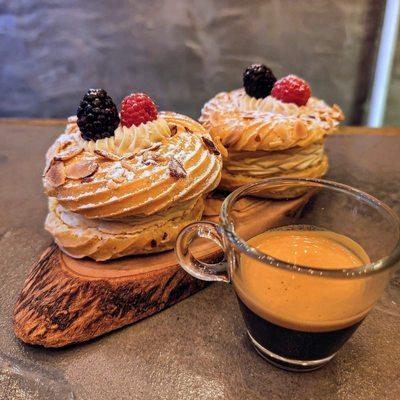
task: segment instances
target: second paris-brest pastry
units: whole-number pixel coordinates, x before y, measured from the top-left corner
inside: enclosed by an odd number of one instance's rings
[[[297,76],[289,75],[277,81],[271,70],[262,64],[254,64],[246,69],[243,76],[244,88],[218,94],[204,105],[201,113],[200,122],[208,129],[215,140],[220,140],[228,151],[228,156],[224,161],[222,176],[220,187],[230,191],[249,183],[253,183],[266,178],[283,176],[320,178],[325,174],[328,168],[328,160],[324,148],[324,142],[327,135],[333,132],[344,118],[342,111],[337,105],[329,106],[324,101],[312,96],[309,84]],[[275,197],[285,197],[298,194],[294,191],[277,192]]]
[[[120,115],[108,93],[101,89],[92,89],[87,92],[79,106],[76,117],[70,117],[65,131],[47,151],[43,183],[49,199],[49,211],[45,226],[62,250],[73,257],[79,258],[87,256],[97,260],[105,260],[128,255],[153,253],[171,249],[180,230],[190,223],[201,219],[206,195],[218,185],[221,176],[222,160],[220,152],[204,127],[189,117],[172,112],[158,112],[154,103],[147,95],[140,93],[127,96],[122,102]]]

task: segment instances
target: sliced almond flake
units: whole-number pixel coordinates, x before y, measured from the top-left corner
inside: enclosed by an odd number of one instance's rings
[[[69,146],[69,147],[59,153],[57,153],[54,157],[55,160],[58,161],[66,161],[80,154],[83,150],[83,148],[78,146]]]
[[[121,166],[129,171],[135,171],[135,167],[130,163],[125,160],[122,160],[121,162]]]
[[[143,154],[143,149],[142,151],[134,153],[127,153],[120,157],[121,158],[115,159],[115,161],[122,160],[130,160],[138,156]],[[117,157],[116,155],[113,157]],[[113,156],[112,154],[111,156]]]
[[[65,170],[64,163],[60,161],[54,161],[50,168],[48,170],[45,175],[45,179],[48,185],[55,188],[60,186],[65,183],[66,175]]]
[[[296,121],[295,126],[294,124],[294,129],[298,137],[302,139],[303,138],[307,137],[307,129],[305,125],[300,121]]]
[[[205,145],[209,151],[213,154],[218,155],[220,155],[220,153],[216,147],[213,141],[212,141],[206,137],[202,136],[202,140]]]
[[[134,157],[136,155],[133,153],[127,153],[123,155],[120,159],[121,160],[130,159]]]
[[[117,177],[113,177],[112,180],[117,183],[122,183],[126,180],[124,176],[119,176]]]
[[[141,156],[147,151],[145,149],[143,149],[139,150],[135,155],[137,156]]]
[[[187,127],[185,125],[185,131],[189,133],[193,133],[193,131]]]
[[[161,143],[160,142],[152,144],[149,148],[148,148],[144,150],[150,151],[154,151],[158,150],[161,146]]]
[[[75,180],[89,177],[93,175],[98,169],[99,166],[96,162],[92,161],[81,160],[71,164],[67,165],[65,169],[66,176],[71,179],[75,179]]]
[[[178,130],[177,125],[169,125],[169,126],[171,133],[171,137],[172,137],[177,134]]]
[[[150,153],[146,152],[148,153],[143,154],[143,163],[145,163],[151,160],[155,162],[156,163],[160,163],[168,161],[170,159],[160,154],[155,153]]]
[[[46,162],[42,177],[44,177],[51,167],[55,161],[54,156],[50,157],[49,156],[46,160]]]
[[[187,175],[187,173],[183,166],[177,159],[173,158],[169,161],[168,165],[170,176],[171,176],[178,179],[181,178],[185,178]]]
[[[151,146],[144,149],[142,149],[135,154],[136,156],[140,156],[144,155],[148,152],[154,151],[158,150],[161,146],[161,143],[158,142],[151,145]]]
[[[65,149],[69,146],[75,143],[71,140],[66,140],[61,142],[60,143],[58,150],[60,151]]]
[[[154,159],[155,161],[161,163],[159,162],[164,162],[168,161],[168,158],[160,154],[154,154],[152,157],[153,161]]]
[[[106,186],[110,189],[114,189],[118,188],[118,184],[112,180],[108,180],[110,181],[107,181]]]
[[[93,175],[89,176],[88,176],[81,179],[81,182],[84,183],[89,183],[93,181],[94,177]]]
[[[110,153],[102,149],[96,149],[95,148],[94,153],[104,158],[111,159],[109,160],[115,161],[119,161],[121,158],[116,155]]]

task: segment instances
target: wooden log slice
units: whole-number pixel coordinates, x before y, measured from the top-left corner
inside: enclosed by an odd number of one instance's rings
[[[156,254],[130,257],[104,262],[97,262],[87,259],[73,259],[65,254],[53,243],[32,267],[16,304],[14,312],[14,331],[17,337],[26,343],[51,347],[58,347],[86,341],[149,316],[184,299],[204,287],[206,283],[192,277],[177,265],[173,251]],[[239,201],[235,210],[241,221],[242,235],[249,237],[286,220],[291,221],[295,215],[309,199],[309,194],[289,201],[245,199]],[[207,241],[194,244],[194,252],[197,257],[208,262],[213,262],[222,255],[221,249]],[[208,200],[205,215],[207,219],[216,221],[223,198],[220,194]]]

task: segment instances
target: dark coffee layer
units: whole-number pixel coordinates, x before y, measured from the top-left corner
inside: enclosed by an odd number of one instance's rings
[[[337,352],[340,348],[351,336],[363,320],[361,320],[352,325],[342,329],[332,331],[318,332],[307,332],[285,328],[270,322],[256,314],[245,305],[238,296],[239,304],[248,330],[252,337],[262,346],[268,350],[280,356],[291,359],[300,360],[316,360],[323,359],[332,355]]]

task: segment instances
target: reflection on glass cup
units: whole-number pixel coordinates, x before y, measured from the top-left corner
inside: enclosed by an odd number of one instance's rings
[[[355,331],[384,291],[400,256],[400,223],[396,214],[385,204],[369,195],[345,185],[324,180],[287,178],[272,178],[259,183],[243,187],[230,194],[223,203],[220,214],[220,223],[202,222],[191,224],[180,233],[176,245],[176,253],[179,263],[188,273],[202,280],[231,282],[235,290],[251,342],[261,355],[275,365],[290,370],[313,370],[327,363]],[[271,202],[268,197],[289,188],[304,195],[295,201],[296,207],[279,218],[271,218],[260,212],[256,223],[249,224],[248,218],[239,211],[244,201]],[[215,264],[209,264],[196,259],[190,251],[190,245],[196,238],[205,238],[213,241],[224,250],[225,260]],[[295,202],[290,198],[285,202]]]

